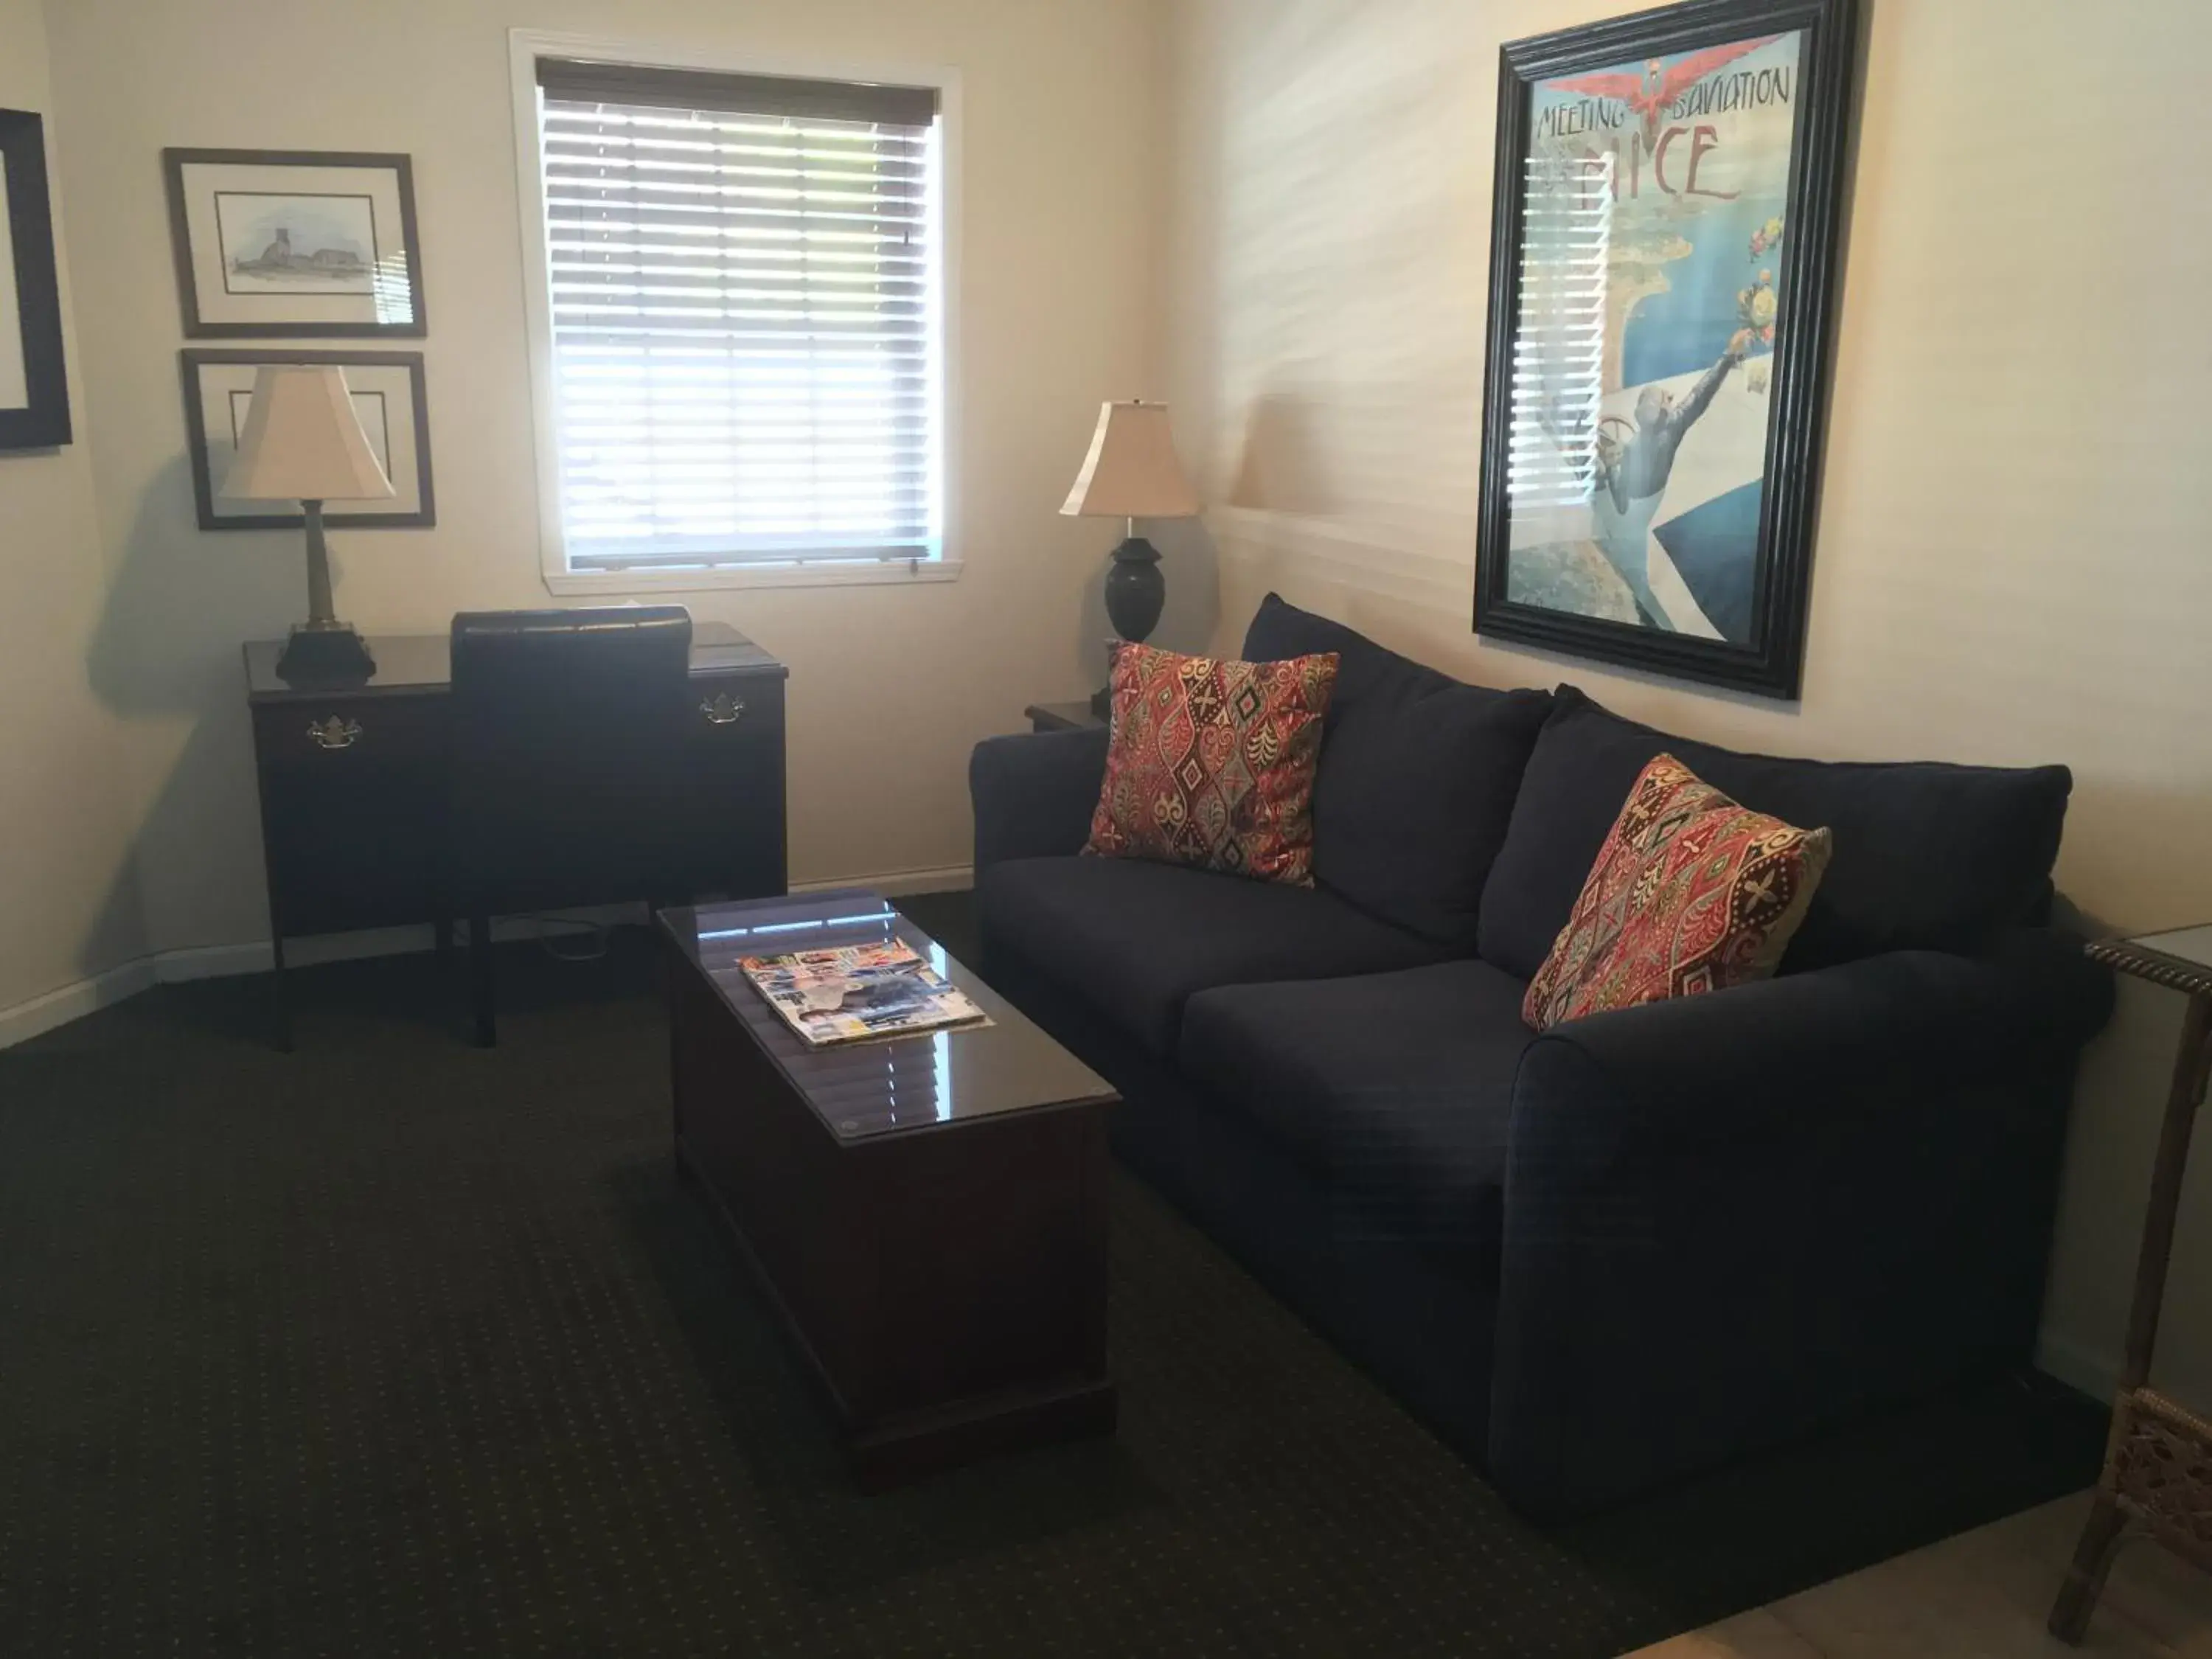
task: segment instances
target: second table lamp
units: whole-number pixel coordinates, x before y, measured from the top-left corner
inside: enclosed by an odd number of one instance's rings
[[[1165,583],[1158,568],[1160,554],[1137,530],[1138,519],[1185,518],[1197,515],[1200,505],[1176,458],[1166,404],[1135,401],[1104,404],[1087,458],[1063,507],[1062,515],[1124,518],[1127,536],[1115,550],[1103,589],[1107,614],[1122,641],[1141,643],[1158,624],[1164,604]],[[1103,719],[1110,709],[1110,686],[1093,696],[1093,711]]]
[[[280,676],[294,683],[359,681],[374,673],[374,661],[359,634],[335,616],[322,510],[325,501],[386,498],[396,493],[368,442],[340,368],[334,366],[265,366],[259,368],[236,459],[222,487],[222,495],[236,500],[300,501],[307,533],[309,617],[294,629],[276,666]]]

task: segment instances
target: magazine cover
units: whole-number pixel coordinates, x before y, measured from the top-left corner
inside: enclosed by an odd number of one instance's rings
[[[792,1028],[811,1045],[823,1046],[990,1023],[981,1009],[961,992],[948,985],[906,945],[896,941],[742,959],[742,972]]]

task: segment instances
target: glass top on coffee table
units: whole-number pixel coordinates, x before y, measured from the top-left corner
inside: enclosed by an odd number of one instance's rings
[[[720,998],[838,1139],[851,1140],[1023,1111],[1117,1099],[1114,1090],[878,894],[855,889],[707,906],[674,908],[659,913],[659,925],[677,948],[710,981]],[[798,1037],[745,977],[738,964],[748,957],[889,941],[901,939],[990,1016],[990,1025],[817,1048]]]

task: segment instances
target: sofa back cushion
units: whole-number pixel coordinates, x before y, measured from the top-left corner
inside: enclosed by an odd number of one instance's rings
[[[1794,823],[1832,830],[1832,860],[1781,966],[1788,973],[1903,948],[1975,951],[2002,928],[2045,920],[2071,775],[2063,766],[2015,769],[1925,763],[1832,763],[1746,754],[1667,735],[1613,714],[1570,686],[1562,686],[1528,763],[1507,836],[1482,896],[1479,943],[1483,959],[1524,978],[1536,973],[1565,923],[1632,784],[1654,757],[1667,751],[1741,805]]]
[[[1348,627],[1291,605],[1271,592],[1248,629],[1243,655],[1255,662],[1333,652],[1340,659],[1335,692],[1328,711],[1313,798],[1314,866],[1316,881],[1369,914],[1455,951],[1473,951],[1484,887],[1505,835],[1524,767],[1553,703],[1549,693],[1524,690],[1502,691],[1472,686],[1386,649]]]

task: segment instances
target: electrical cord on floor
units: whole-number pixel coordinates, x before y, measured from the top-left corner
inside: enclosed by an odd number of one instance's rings
[[[526,918],[537,924],[539,930],[537,941],[543,951],[556,961],[581,963],[603,959],[608,953],[611,930],[605,924],[552,915],[533,915]],[[563,948],[563,941],[580,941],[582,948]],[[544,932],[549,927],[571,930],[565,933]]]

